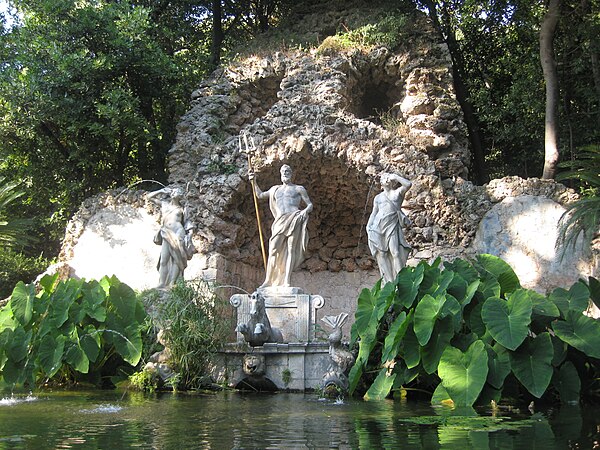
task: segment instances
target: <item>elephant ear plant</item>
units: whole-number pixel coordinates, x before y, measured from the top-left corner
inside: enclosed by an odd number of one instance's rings
[[[433,391],[432,402],[451,402],[457,406],[471,406],[477,402],[500,401],[504,391],[540,398],[546,396],[565,402],[578,402],[583,388],[593,393],[600,371],[600,320],[583,315],[590,302],[600,303],[600,283],[592,277],[586,282],[580,280],[568,290],[558,288],[547,296],[521,287],[518,278],[509,265],[497,257],[483,254],[471,263],[460,259],[442,264],[438,258],[432,265],[422,262],[415,267],[405,267],[393,281],[381,286],[381,280],[370,290],[364,289],[359,296],[357,310],[351,333],[351,342],[358,342],[358,356],[349,376],[351,392],[361,392],[366,399],[380,399],[415,388]]]
[[[142,346],[141,332],[147,317],[142,304],[133,290],[114,277],[93,281],[70,279],[57,283],[57,277],[46,276],[41,280],[39,293],[34,284],[25,285],[22,281],[16,285],[8,302],[0,311],[0,383],[9,386],[27,386],[31,388],[50,380],[74,382],[86,375],[85,379],[100,382],[103,376],[115,375],[117,368],[124,364],[135,366],[141,358]]]

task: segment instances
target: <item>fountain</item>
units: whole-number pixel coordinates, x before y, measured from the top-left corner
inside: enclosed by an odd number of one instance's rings
[[[252,294],[234,294],[229,301],[237,310],[237,322],[238,342],[225,349],[221,354],[219,379],[235,387],[251,386],[255,389],[284,389],[302,391],[320,387],[323,375],[329,366],[329,344],[316,340],[316,311],[324,305],[323,296],[306,293],[300,288],[290,286],[291,273],[302,261],[308,238],[306,227],[309,214],[314,207],[304,187],[291,183],[291,167],[285,164],[280,169],[282,184],[272,187],[264,193],[255,182],[254,173],[250,170],[249,177],[253,186],[253,191],[258,220],[258,199],[268,199],[274,217],[269,244],[268,258],[265,262],[266,273],[264,283]],[[260,358],[261,371],[248,370],[248,358]],[[245,139],[247,151],[249,142]]]

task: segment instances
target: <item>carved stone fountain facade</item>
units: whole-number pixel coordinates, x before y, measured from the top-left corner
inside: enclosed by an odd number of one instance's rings
[[[323,298],[324,306],[314,310],[316,316],[353,313],[360,289],[372,286],[380,276],[367,245],[365,227],[375,193],[380,191],[378,176],[382,171],[394,171],[413,181],[403,207],[413,224],[405,233],[413,249],[408,265],[436,258],[469,257],[481,251],[496,253],[516,265],[525,286],[543,290],[577,281],[578,277],[598,272],[597,249],[591,259],[574,253],[559,265],[552,244],[555,240],[557,214],[577,196],[561,184],[535,179],[504,178],[479,187],[468,181],[469,155],[466,127],[453,91],[451,61],[446,46],[439,40],[424,15],[414,11],[410,17],[411,36],[393,52],[383,47],[347,51],[289,50],[244,57],[216,71],[192,94],[191,107],[178,124],[178,134],[169,156],[170,184],[184,187],[191,220],[196,224],[194,243],[198,251],[186,270],[186,278],[201,277],[252,292],[261,284],[264,274],[246,155],[237,151],[240,134],[252,136],[258,149],[250,159],[261,185],[277,184],[281,164],[293,166],[295,182],[305,187],[315,205],[307,227],[310,238],[305,261],[292,276],[292,284]],[[114,192],[88,200],[70,224],[61,257],[66,270],[75,275],[90,277],[109,273],[115,266],[109,255],[130,244],[117,236],[121,233],[141,235],[144,228],[146,247],[123,252],[138,255],[139,265],[149,268],[156,262],[151,240],[158,228],[155,208],[147,202],[144,192]],[[529,210],[553,219],[533,231],[538,238],[526,239],[510,204],[524,217]],[[155,286],[156,275],[152,272],[131,282],[125,273],[114,273],[137,289]],[[95,245],[108,262],[95,258],[94,269],[86,267],[79,257]],[[332,25],[322,22],[340,20],[334,13],[319,19],[305,17],[323,30]],[[265,205],[260,213],[267,237],[272,218]],[[345,5],[345,11],[361,12]]]

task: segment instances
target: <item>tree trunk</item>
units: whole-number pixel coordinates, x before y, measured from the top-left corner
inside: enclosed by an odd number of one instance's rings
[[[463,112],[469,135],[469,139],[473,153],[473,176],[474,180],[477,184],[481,185],[490,180],[485,162],[484,147],[478,120],[470,101],[468,88],[464,81],[464,62],[459,45],[449,22],[449,17],[447,13],[441,12],[444,21],[443,25],[440,21],[438,14],[439,12],[433,0],[423,0],[435,27],[447,44],[453,64],[453,76],[455,92],[459,103]]]
[[[558,114],[559,92],[557,67],[554,55],[554,38],[556,29],[560,15],[560,8],[562,0],[550,0],[547,11],[542,22],[540,32],[540,57],[546,89],[545,130],[545,159],[542,177],[544,179],[554,179],[556,172],[559,158],[558,145]]]
[[[209,63],[215,69],[220,63],[222,43],[224,39],[224,35],[222,23],[222,9],[221,0],[212,0],[212,34],[211,51]]]

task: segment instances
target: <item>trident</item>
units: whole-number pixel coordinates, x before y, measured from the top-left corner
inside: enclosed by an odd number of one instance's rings
[[[255,189],[255,182],[254,177],[251,181],[252,191],[259,234],[262,253],[264,267],[266,271],[267,265],[267,260],[264,241],[259,211],[258,202]],[[245,152],[242,146],[242,135],[239,136],[239,149],[241,153],[246,153],[248,158],[248,164],[249,170],[253,172],[251,161],[251,152],[255,151],[256,149],[253,138],[250,138],[250,146],[246,134],[244,134],[243,138],[245,146]]]

